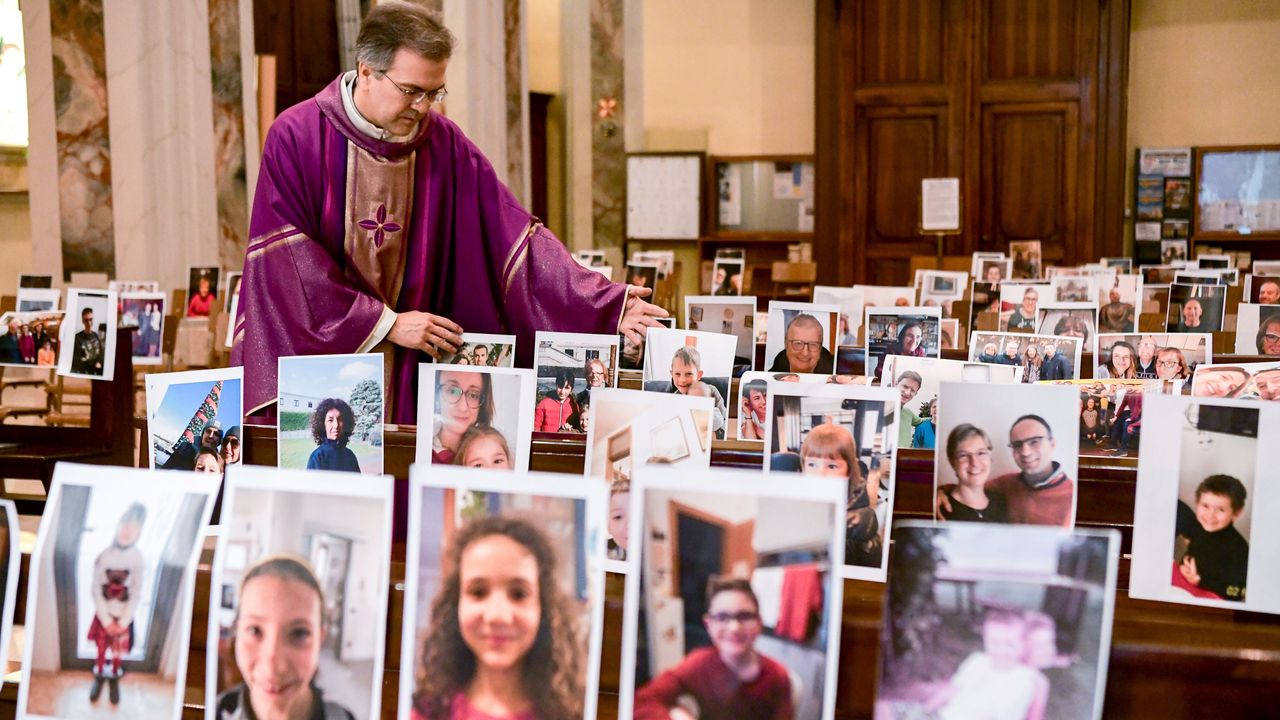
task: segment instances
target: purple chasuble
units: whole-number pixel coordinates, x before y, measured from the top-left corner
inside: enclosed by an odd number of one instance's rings
[[[447,316],[468,332],[517,335],[517,363],[530,367],[537,330],[616,334],[626,298],[626,288],[576,264],[560,241],[519,204],[482,154],[452,121],[432,111],[425,116],[415,137],[407,143],[383,142],[364,135],[351,124],[342,105],[340,76],[318,95],[285,111],[272,124],[263,150],[235,328],[232,364],[245,366],[245,405],[252,413],[277,399],[277,360],[278,356],[355,353],[372,337],[385,305],[398,312],[417,310]],[[385,340],[373,349],[389,355],[388,423],[416,423],[417,364],[431,360],[424,352],[393,346]]]

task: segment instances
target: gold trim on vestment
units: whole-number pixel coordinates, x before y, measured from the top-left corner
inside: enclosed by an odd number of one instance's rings
[[[268,252],[300,241],[309,239],[303,232],[295,232],[294,234],[286,236],[278,240],[262,244],[262,246],[249,251],[246,256],[246,264],[250,261],[256,260],[259,257]]]
[[[399,158],[387,158],[375,155],[354,143],[347,142],[346,203],[344,218],[344,250],[348,260],[347,275],[359,280],[359,285],[368,288],[388,307],[395,308],[404,276],[404,264],[407,251],[407,236],[412,220],[416,151]]]
[[[511,285],[516,275],[517,270],[521,268],[527,259],[532,236],[538,226],[535,221],[530,220],[518,238],[503,265],[506,270],[503,285],[503,296],[510,291]]]

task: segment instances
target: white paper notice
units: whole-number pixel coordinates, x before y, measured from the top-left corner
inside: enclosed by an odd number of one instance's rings
[[[720,226],[736,226],[741,224],[742,205],[741,188],[741,165],[729,163],[718,166],[719,175],[718,182],[719,222]]]
[[[959,178],[927,178],[921,180],[921,228],[927,232],[958,231],[960,218],[959,197]]]

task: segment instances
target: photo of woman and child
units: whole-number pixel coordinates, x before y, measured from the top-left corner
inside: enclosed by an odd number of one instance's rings
[[[875,711],[876,720],[1042,720],[1048,718],[1101,718],[1110,641],[1120,535],[1112,529],[1064,533],[1050,529],[957,524],[938,526],[908,520],[894,529],[895,554],[889,569],[889,593],[882,632],[880,674]]]
[[[327,720],[371,720],[380,717],[382,670],[386,632],[392,506],[390,478],[365,478],[353,484],[344,476],[248,466],[235,469],[228,477],[210,590],[207,663],[205,670],[206,716],[222,719],[275,718],[323,718]]]
[[[384,379],[383,372],[383,356],[379,354],[351,354],[279,358],[278,435],[278,467],[286,468],[348,472],[379,475],[383,468]]]
[[[647,333],[647,350],[644,361],[643,390],[651,392],[675,393],[690,396],[710,397],[714,403],[712,426],[716,439],[725,439],[728,415],[727,400],[733,369],[736,340],[734,336],[720,333],[652,328]]]
[[[1266,612],[1280,612],[1280,577],[1260,570],[1266,566],[1266,550],[1275,543],[1277,501],[1265,490],[1280,481],[1280,472],[1267,439],[1280,422],[1280,404],[1163,395],[1147,395],[1147,436],[1143,442],[1136,489],[1130,595],[1136,598]]]
[[[816,720],[829,715],[834,698],[834,680],[841,587],[830,556],[838,537],[843,484],[827,480],[784,490],[753,473],[718,473],[695,482],[643,473],[639,496],[633,498],[633,512],[643,518],[643,531],[632,533],[632,541],[643,545],[641,564],[644,583],[627,584],[624,627],[640,629],[624,634],[622,714],[640,720],[699,719],[708,720]]]
[[[591,389],[610,388],[616,385],[618,362],[618,338],[614,336],[566,333],[550,333],[538,332],[536,336],[536,398],[534,408],[533,432],[566,435],[586,433],[590,420]]]
[[[847,489],[845,559],[847,577],[882,580],[888,527],[892,512],[898,414],[897,392],[889,388],[851,386],[776,384],[769,399],[771,423],[768,428],[766,446],[770,451],[764,459],[766,473],[789,472],[840,478]]]
[[[168,477],[159,484],[148,470],[59,464],[31,561],[23,667],[30,681],[19,684],[19,716],[68,718],[131,717],[178,718],[181,714],[196,567],[201,544],[198,538],[207,525],[220,479],[192,473]]]
[[[399,720],[575,718],[594,716],[596,672],[603,604],[591,601],[603,592],[603,576],[589,571],[599,560],[590,538],[599,538],[598,526],[588,519],[603,500],[602,492],[578,478],[524,478],[519,492],[506,485],[462,485],[457,475],[434,475],[428,486],[415,474],[409,557],[411,572],[404,611]]]
[[[527,470],[532,429],[532,419],[528,411],[534,396],[534,379],[532,370],[517,368],[474,367],[468,369],[453,369],[459,366],[424,363],[419,365],[418,406],[419,426],[416,461],[423,464],[447,464],[508,470]]]

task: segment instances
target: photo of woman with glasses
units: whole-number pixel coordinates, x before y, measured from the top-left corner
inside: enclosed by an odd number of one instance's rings
[[[432,464],[453,464],[463,437],[472,427],[488,427],[494,417],[494,406],[490,376],[484,373],[447,370],[436,372],[435,416],[436,426],[432,439]]]
[[[868,309],[865,325],[867,329],[866,342],[867,374],[875,379],[874,384],[881,384],[885,356],[930,357],[940,357],[940,312],[938,308],[904,308],[902,313]]]
[[[527,469],[532,417],[525,408],[532,404],[534,381],[530,369],[445,365],[425,363],[420,366],[418,415],[423,421],[418,430],[417,463],[446,464],[507,469]]]

